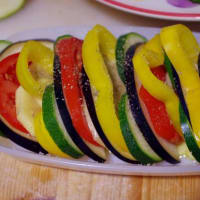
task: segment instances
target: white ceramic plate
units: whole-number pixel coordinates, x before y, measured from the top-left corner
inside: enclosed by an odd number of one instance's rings
[[[185,21],[200,21],[200,4],[194,4],[197,6],[185,8],[176,7],[168,3],[167,0],[95,0],[102,3],[108,6],[127,12],[144,16],[162,19],[176,20]]]
[[[160,163],[156,165],[151,166],[147,166],[128,164],[121,161],[112,155],[111,155],[106,163],[102,164],[97,163],[87,158],[86,157],[80,160],[72,160],[55,157],[33,153],[24,149],[13,143],[9,140],[2,137],[0,137],[0,151],[11,155],[15,157],[19,158],[24,161],[45,165],[61,168],[65,168],[82,171],[94,172],[110,174],[133,175],[163,176],[193,175],[200,175],[200,165],[195,162],[183,159],[181,163],[176,165],[171,165],[165,162]],[[22,40],[43,38],[56,40],[54,39],[59,36],[67,34],[70,34],[83,39],[86,34],[91,27],[64,27],[34,30],[16,34],[8,38],[8,39],[15,42]],[[109,30],[117,37],[122,34],[133,31],[142,34],[146,37],[150,39],[153,35],[159,32],[159,29],[155,28],[133,27],[113,27]],[[197,32],[196,35],[200,36]]]

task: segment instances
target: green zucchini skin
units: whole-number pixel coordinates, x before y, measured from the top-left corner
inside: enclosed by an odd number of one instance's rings
[[[146,146],[149,145],[145,142],[145,137],[143,142],[139,140],[141,139],[139,138],[137,138],[136,130],[133,130],[133,128],[131,128],[130,123],[131,123],[127,112],[127,107],[128,99],[126,94],[121,97],[121,100],[119,104],[119,114],[120,125],[123,135],[124,139],[131,154],[139,161],[143,164],[145,165],[148,164],[152,164],[158,162],[162,161],[161,160],[158,156],[151,154],[150,151],[147,151],[151,148],[149,147],[147,150]],[[132,122],[133,125],[131,126],[135,128],[136,124],[135,122],[135,126]],[[140,134],[143,138],[142,133],[137,133]],[[139,132],[139,128],[137,128],[138,130]]]
[[[124,68],[126,53],[129,48],[133,45],[140,44],[146,42],[147,40],[146,38],[139,34],[134,32],[131,32],[120,36],[117,40],[115,55],[116,55],[116,62],[118,73],[121,79],[124,83],[125,85],[126,81],[124,73]]]
[[[186,115],[185,114],[183,109],[180,103],[179,108],[180,118],[181,126],[185,141],[188,148],[192,154],[195,159],[199,162],[200,162],[200,149],[196,141],[193,131],[189,122]]]
[[[74,147],[75,145],[72,146],[65,135],[64,130],[63,131],[58,121],[56,114],[56,105],[54,91],[53,85],[52,84],[48,86],[47,86],[44,92],[42,102],[42,110],[43,118],[45,126],[47,129],[54,142],[55,142],[59,149],[68,155],[74,158],[79,158],[83,156],[83,153],[76,147]]]
[[[24,40],[22,41],[14,42],[9,44],[5,49],[4,47],[1,51],[0,49],[0,60],[2,60],[8,56],[15,53],[19,53],[23,47],[26,42],[30,40]],[[47,39],[43,38],[45,39],[40,38],[42,39],[32,39],[32,40],[40,42],[51,49],[52,49],[54,42],[54,40]]]
[[[65,99],[64,96],[62,87],[61,70],[61,66],[60,59],[59,55],[55,54],[54,59],[54,71],[53,75],[54,79],[54,90],[56,99],[57,107],[58,105],[58,110],[60,114],[62,121],[66,130],[69,134],[72,140],[79,148],[82,152],[90,158],[100,163],[106,162],[104,157],[103,159],[101,155],[97,155],[93,150],[82,138],[76,130],[73,125],[73,123],[69,112],[65,101],[63,100]],[[57,46],[54,46],[54,52],[56,47]]]
[[[96,112],[94,101],[94,97],[93,97],[89,80],[84,68],[83,67],[82,72],[81,80],[82,90],[83,94],[87,105],[88,111],[91,117],[93,123],[96,129],[99,136],[103,142],[104,144],[110,151],[114,155],[121,160],[128,163],[135,164],[141,164],[138,161],[129,159],[120,154],[112,145],[110,141],[108,139],[103,131],[98,119]]]
[[[174,90],[178,96],[183,109],[191,125],[191,123],[190,117],[189,113],[185,100],[181,85],[180,80],[177,73],[172,64],[167,55],[165,53],[165,57],[164,64],[165,68],[168,73],[170,80],[172,84]]]
[[[12,42],[7,40],[0,40],[0,53],[6,48],[10,45],[12,44]]]
[[[137,90],[137,82],[136,75],[132,61],[132,58],[134,54],[137,47],[134,44],[133,46],[129,48],[126,54],[126,61],[124,71],[125,69],[126,85],[127,93],[129,101],[131,111],[136,123],[143,135],[149,145],[156,154],[164,160],[172,164],[176,164],[180,162],[180,160],[177,152],[174,145],[173,146],[166,142],[166,141],[162,140],[156,135],[155,131],[151,128],[149,123],[143,111],[139,98]]]
[[[9,4],[9,0],[7,4],[7,5],[5,9],[6,9],[6,13],[0,13],[0,20],[7,18],[15,14],[24,7],[24,6],[26,2],[26,0],[15,0],[15,2],[10,2]],[[9,9],[11,3],[14,4],[16,3],[15,8],[14,6],[12,10],[9,10]],[[6,3],[5,4],[6,6]]]
[[[178,96],[180,101],[179,110],[181,127],[186,144],[189,150],[192,154],[195,159],[199,162],[200,162],[200,149],[198,145],[192,129],[191,124],[189,112],[185,100],[181,85],[178,75],[166,54],[165,57],[165,61],[164,63],[173,87]]]

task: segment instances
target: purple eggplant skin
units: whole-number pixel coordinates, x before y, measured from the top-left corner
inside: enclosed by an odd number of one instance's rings
[[[33,152],[38,153],[48,154],[48,152],[41,147],[40,144],[35,141],[34,141],[30,139],[30,140],[20,135],[12,130],[11,128],[6,125],[0,120],[0,128],[3,133],[4,133],[6,137],[10,139],[11,141],[20,146],[24,148]]]
[[[82,70],[81,83],[83,95],[85,99],[87,107],[88,110],[92,121],[96,129],[99,136],[107,148],[117,157],[121,160],[126,162],[128,163],[137,164],[141,164],[137,161],[133,160],[127,158],[123,156],[115,149],[107,138],[105,134],[102,129],[97,116],[94,103],[92,94],[89,80],[87,75],[84,69],[84,67]]]
[[[169,75],[169,77],[172,83],[173,88],[179,98],[180,103],[187,118],[192,127],[189,113],[186,103],[183,93],[183,92],[180,81],[179,77],[176,71],[171,62],[166,54],[165,53],[165,57],[164,64],[165,68]],[[200,58],[199,61],[200,63]]]
[[[144,114],[141,106],[140,103],[136,86],[135,76],[134,67],[132,61],[133,55],[134,55],[137,48],[137,46],[133,45],[133,46],[129,48],[126,54],[125,71],[126,85],[127,93],[129,101],[132,114],[135,119],[136,123],[143,135],[147,142],[154,151],[164,160],[172,164],[176,164],[180,162],[180,161],[174,158],[165,150],[157,139],[147,121]]]
[[[66,129],[74,143],[78,146],[81,151],[90,158],[100,163],[106,162],[105,161],[105,160],[96,154],[90,149],[79,135],[75,129],[72,122],[69,111],[68,111],[66,103],[64,99],[64,95],[62,90],[61,73],[61,64],[59,58],[59,56],[55,54],[54,59],[54,74],[53,72],[54,80],[54,89],[56,100],[56,101],[61,118]]]

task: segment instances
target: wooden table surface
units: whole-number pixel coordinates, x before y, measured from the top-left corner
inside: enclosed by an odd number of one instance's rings
[[[0,199],[3,200],[91,200],[166,200],[199,200],[200,198],[199,188],[200,184],[200,176],[186,177],[152,177],[130,176],[105,175],[103,174],[87,173],[53,168],[31,164],[20,161],[3,153],[0,153]]]
[[[102,174],[88,173],[53,168],[31,164],[20,161],[3,153],[0,153],[0,159],[1,163],[0,168],[0,199],[3,200],[91,200],[166,200],[199,200],[200,198],[199,188],[200,184],[200,176],[186,177],[151,177],[129,176],[106,175]]]
[[[200,187],[200,176],[186,177],[148,177],[128,176],[106,175],[80,172],[47,167],[23,162],[18,160],[3,153],[0,153],[0,200],[62,200],[66,199],[73,200],[86,200],[90,199],[95,200],[169,200],[200,200],[200,194],[199,189]],[[164,26],[174,24],[179,22],[147,18],[130,14],[113,9],[100,4],[93,0],[28,0],[23,10],[11,17],[0,22],[0,39],[5,39],[12,34],[29,29],[44,27],[63,26],[95,25],[99,23],[108,27],[111,25],[163,27]],[[192,30],[200,31],[200,27],[199,23],[191,23],[186,23]]]

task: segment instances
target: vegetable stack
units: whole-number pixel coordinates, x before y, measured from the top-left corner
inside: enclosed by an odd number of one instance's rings
[[[116,39],[111,32],[101,25],[97,25],[88,32],[83,40],[70,35],[59,36],[56,41],[42,40],[35,40],[13,43],[8,43],[8,47],[0,53],[0,120],[1,130],[6,136],[19,145],[34,152],[49,153],[56,156],[65,157],[69,159],[78,159],[84,156],[98,162],[104,162],[109,159],[109,155],[112,154],[122,161],[135,164],[151,164],[166,161],[172,164],[180,163],[182,156],[200,162],[200,120],[199,113],[200,85],[199,70],[200,47],[192,32],[184,25],[178,24],[161,29],[160,33],[149,40],[138,33],[127,33]]]

